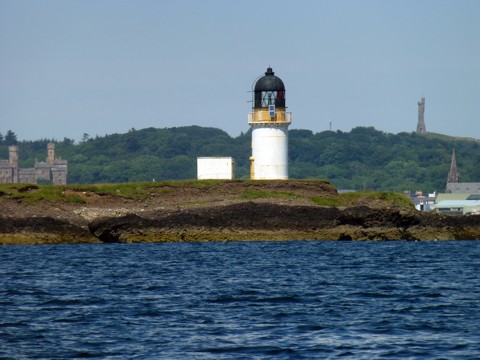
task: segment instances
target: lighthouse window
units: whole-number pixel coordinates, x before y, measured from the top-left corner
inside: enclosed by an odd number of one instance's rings
[[[275,91],[268,91],[266,92],[262,92],[262,107],[267,107],[270,105],[274,105],[276,100],[277,92]]]

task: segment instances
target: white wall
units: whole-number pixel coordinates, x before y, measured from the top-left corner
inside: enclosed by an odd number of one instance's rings
[[[233,158],[229,157],[197,157],[197,180],[216,179],[221,179],[232,180],[234,177],[234,163]]]
[[[277,125],[263,126],[257,125],[253,127],[252,136],[252,156],[254,159],[254,179],[288,179],[288,124],[286,125]]]

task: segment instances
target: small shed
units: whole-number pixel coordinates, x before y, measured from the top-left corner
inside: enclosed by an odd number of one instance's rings
[[[234,180],[234,161],[232,157],[197,157],[197,179],[200,180],[215,179]]]

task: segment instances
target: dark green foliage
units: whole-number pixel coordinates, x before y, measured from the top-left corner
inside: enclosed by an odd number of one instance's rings
[[[11,145],[15,145],[18,143],[16,134],[13,131],[9,130],[8,130],[4,137],[1,144],[9,146]]]
[[[420,135],[413,133],[387,134],[370,127],[356,127],[349,133],[327,131],[313,135],[302,130],[291,130],[290,135],[290,174],[295,177],[315,177],[328,178],[338,189],[406,191],[443,191],[449,169],[452,150],[456,149],[459,169],[461,173],[461,181],[480,181],[479,165],[480,159],[480,142],[432,134]]]
[[[301,179],[328,179],[339,189],[394,191],[444,191],[452,150],[456,150],[458,168],[463,182],[480,182],[480,142],[435,134],[419,135],[412,133],[388,134],[369,127],[358,127],[349,132],[329,131],[314,133],[308,130],[289,130],[289,177]],[[56,156],[69,160],[69,183],[87,184],[92,183],[109,183],[163,180],[196,179],[196,158],[202,156],[230,156],[234,158],[236,178],[248,179],[249,173],[249,157],[251,153],[251,131],[233,138],[222,130],[195,126],[163,129],[150,128],[139,130],[131,129],[127,134],[115,134],[93,138],[86,136],[78,145],[68,138],[56,143]],[[47,155],[46,147],[49,139],[34,141],[24,141],[19,143],[20,166],[31,167],[36,159],[43,161]],[[7,144],[0,145],[0,158],[8,158]]]
[[[191,126],[178,128],[160,129],[151,128],[139,130],[131,129],[127,134],[115,134],[84,141],[74,146],[65,141],[56,144],[56,153],[69,161],[69,183],[92,183],[192,179],[196,178],[196,158],[202,156],[231,156],[237,159],[243,152],[247,154],[244,165],[248,165],[249,141],[238,141],[240,137],[233,139],[226,133],[219,129]],[[248,168],[243,172],[237,168],[237,176],[243,173],[248,175]],[[245,135],[242,140],[248,140]]]

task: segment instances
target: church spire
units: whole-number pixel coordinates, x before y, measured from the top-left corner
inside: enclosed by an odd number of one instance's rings
[[[450,170],[448,176],[447,183],[458,183],[459,181],[459,174],[457,170],[456,157],[455,153],[455,149],[453,149],[451,161],[451,165]]]

